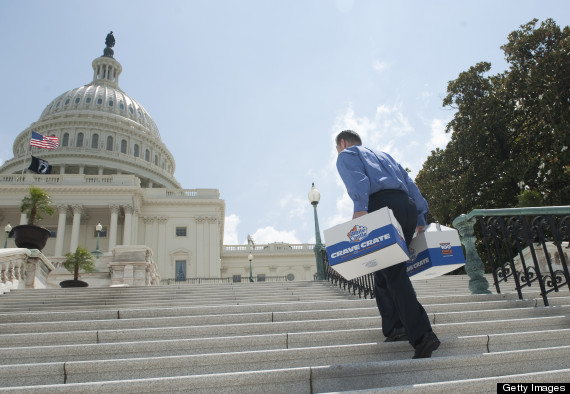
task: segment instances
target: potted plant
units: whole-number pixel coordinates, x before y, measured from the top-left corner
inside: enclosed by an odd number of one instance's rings
[[[88,283],[83,281],[79,280],[79,270],[88,273],[95,271],[95,261],[93,255],[85,249],[80,246],[79,245],[74,253],[66,253],[66,259],[63,263],[63,266],[69,271],[74,273],[74,280],[67,280],[60,282],[60,287],[64,288],[67,287],[88,287]]]
[[[11,231],[9,235],[14,237],[16,247],[42,250],[45,246],[50,235],[49,230],[34,224],[43,218],[42,214],[52,215],[55,211],[49,194],[40,188],[31,185],[28,195],[21,200],[20,211],[26,214],[28,219],[28,223],[24,225],[15,226]]]

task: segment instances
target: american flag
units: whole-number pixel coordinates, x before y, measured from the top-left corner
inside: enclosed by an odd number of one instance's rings
[[[32,131],[32,136],[30,142],[30,146],[34,146],[42,148],[51,149],[56,149],[58,146],[58,138],[54,136],[44,136],[36,132]]]

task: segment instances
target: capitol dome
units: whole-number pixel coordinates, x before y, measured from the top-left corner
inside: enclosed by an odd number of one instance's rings
[[[146,110],[137,102],[117,87],[109,86],[109,83],[96,82],[71,90],[61,95],[52,101],[45,109],[39,119],[39,121],[43,121],[48,120],[60,114],[74,113],[74,111],[81,110],[110,113],[125,117],[143,126],[145,132],[152,136],[160,139],[158,128]]]
[[[39,156],[52,166],[52,174],[79,174],[94,175],[131,174],[140,178],[142,187],[150,187],[181,188],[174,177],[175,163],[173,156],[161,140],[158,128],[144,107],[119,88],[118,81],[123,67],[113,56],[114,39],[111,32],[107,38],[104,55],[92,61],[93,79],[89,84],[70,90],[58,96],[48,104],[37,121],[17,136],[13,146],[14,158],[6,162],[0,169],[0,174],[12,174],[21,172],[27,160],[29,165],[30,155]],[[59,147],[53,151],[29,146],[32,131],[48,136],[55,136],[59,138]]]

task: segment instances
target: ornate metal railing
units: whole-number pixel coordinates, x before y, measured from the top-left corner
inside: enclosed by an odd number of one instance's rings
[[[526,287],[538,286],[545,306],[549,305],[547,295],[565,288],[570,289],[570,274],[568,268],[570,225],[570,206],[526,208],[475,210],[466,215],[462,215],[454,220],[453,224],[459,231],[466,249],[466,271],[471,277],[470,287],[473,293],[481,282],[484,265],[477,252],[475,237],[476,223],[480,229],[480,248],[490,267],[497,293],[501,293],[500,284],[512,280],[519,297],[523,298],[522,289]]]
[[[353,295],[358,295],[359,298],[374,298],[374,281],[373,274],[368,274],[351,280],[347,280],[330,267],[325,247],[323,247],[320,252],[322,256],[322,260],[324,265],[325,280],[330,281],[333,285],[337,285],[344,290]]]

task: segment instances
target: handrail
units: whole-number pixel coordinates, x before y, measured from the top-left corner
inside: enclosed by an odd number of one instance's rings
[[[453,224],[455,228],[455,221],[466,220],[470,220],[475,217],[480,216],[508,216],[531,215],[547,215],[566,214],[570,214],[570,205],[566,206],[559,206],[537,207],[508,208],[492,209],[475,209],[467,214],[463,214],[454,219]]]
[[[488,283],[484,277],[484,264],[476,250],[476,243],[482,245],[492,272],[496,289],[500,294],[500,283],[513,279],[519,298],[523,298],[522,289],[538,282],[545,307],[549,305],[547,295],[553,291],[557,292],[566,284],[570,287],[570,274],[568,268],[568,255],[563,244],[568,241],[570,234],[570,206],[551,206],[498,209],[477,209],[459,216],[453,221],[453,225],[460,233],[466,252],[466,272],[471,278],[469,285],[472,293],[488,293]],[[481,231],[480,240],[475,239],[475,223],[479,223]]]

